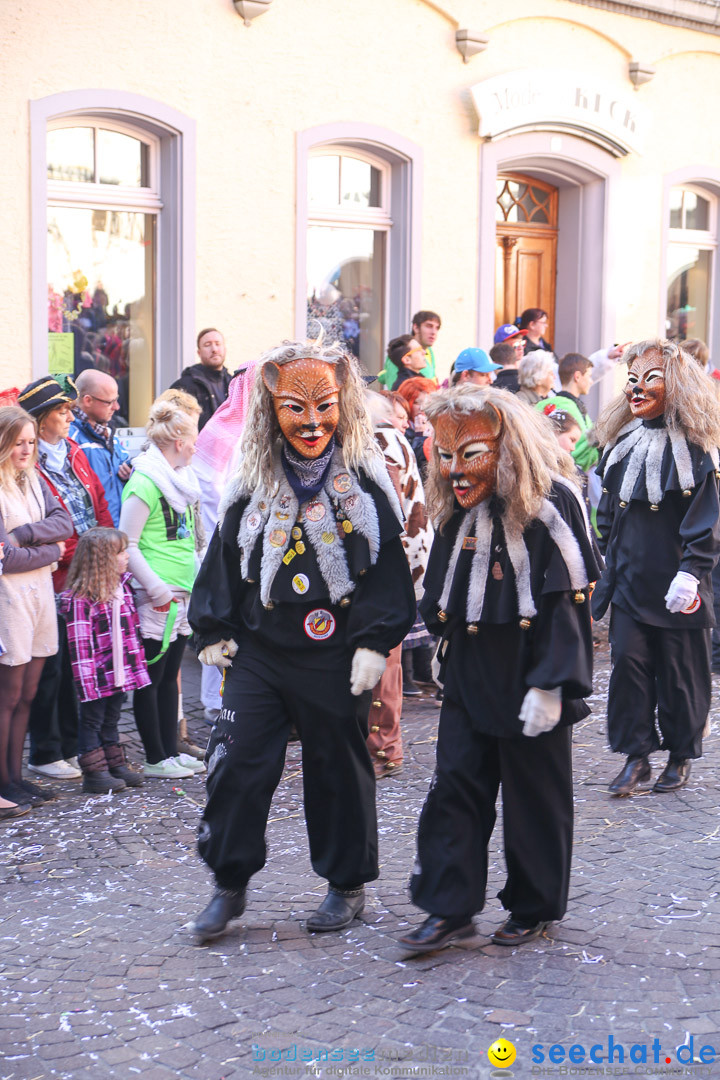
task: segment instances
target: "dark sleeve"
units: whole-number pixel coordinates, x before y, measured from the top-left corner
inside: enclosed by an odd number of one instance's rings
[[[587,601],[576,605],[570,592],[558,592],[543,595],[538,605],[538,613],[532,629],[531,663],[525,675],[527,686],[545,690],[561,687],[564,699],[574,699],[586,697],[592,692],[593,647],[589,606]]]
[[[606,554],[609,538],[611,534],[614,517],[616,497],[608,492],[602,492],[600,500],[597,508],[596,519],[596,524],[599,535],[598,540],[598,545],[603,555]]]
[[[228,511],[221,526],[215,529],[192,590],[188,616],[195,637],[194,644],[198,653],[207,645],[237,637],[241,628],[240,607],[244,585],[241,573],[241,558],[237,540],[240,521],[247,502],[243,500],[234,504]]]
[[[720,525],[718,520],[720,512],[717,480],[714,472],[709,472],[694,491],[689,501],[689,505],[681,523],[679,533],[682,550],[682,555],[679,570],[690,573],[700,580],[712,572],[720,553]]]
[[[377,561],[360,579],[354,592],[347,625],[347,643],[353,649],[361,647],[368,648],[387,656],[392,648],[400,644],[412,627],[416,617],[416,603],[412,579],[401,539],[399,534],[386,541],[380,550]]]

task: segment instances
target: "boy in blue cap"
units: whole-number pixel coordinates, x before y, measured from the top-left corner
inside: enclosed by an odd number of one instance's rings
[[[467,383],[483,386],[488,386],[494,381],[494,373],[501,368],[500,364],[494,363],[483,349],[474,347],[463,349],[456,359],[451,372],[451,385],[454,386]]]

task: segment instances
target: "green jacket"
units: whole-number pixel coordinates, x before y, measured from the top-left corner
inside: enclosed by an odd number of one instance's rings
[[[391,390],[397,378],[399,369],[388,357],[386,357],[384,366],[377,377],[377,381],[388,390]],[[432,347],[425,350],[428,358],[428,362],[424,368],[419,372],[419,376],[434,379],[436,378],[435,363],[435,357]]]
[[[589,445],[587,441],[587,434],[593,426],[593,422],[589,416],[583,414],[573,397],[562,395],[554,395],[540,401],[534,407],[540,411],[544,411],[548,405],[554,405],[559,410],[566,412],[576,420],[582,433],[572,453],[573,460],[582,471],[586,472],[599,460],[599,453],[598,449]]]

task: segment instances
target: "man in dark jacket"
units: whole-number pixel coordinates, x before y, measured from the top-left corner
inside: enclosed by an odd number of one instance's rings
[[[216,328],[207,328],[200,331],[197,338],[197,351],[200,362],[185,368],[178,380],[171,384],[173,389],[181,389],[196,398],[202,409],[198,425],[200,431],[227,397],[232,374],[224,367],[226,348],[223,335]]]

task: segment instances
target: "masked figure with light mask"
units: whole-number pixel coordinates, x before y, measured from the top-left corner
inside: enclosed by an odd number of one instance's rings
[[[271,799],[282,775],[288,736],[294,723],[302,745],[305,812],[313,870],[329,882],[328,894],[306,925],[312,931],[342,930],[363,910],[364,884],[378,877],[374,771],[366,744],[370,691],[381,677],[389,651],[401,642],[416,617],[414,591],[402,543],[401,510],[364,405],[364,385],[358,364],[339,346],[297,342],[284,344],[261,357],[240,448],[240,465],[220,505],[220,521],[194,586],[189,615],[201,661],[226,668],[222,710],[208,748],[207,803],[199,829],[199,854],[213,871],[217,888],[208,906],[193,923],[199,940],[217,937],[244,909],[247,882],[266,862],[265,832]]]
[[[505,391],[467,386],[433,394],[425,407],[435,435],[426,494],[436,533],[425,578],[425,596],[419,608],[430,631],[443,637],[438,653],[444,696],[438,734],[436,770],[419,822],[416,863],[411,882],[411,898],[429,915],[423,924],[400,940],[410,952],[427,952],[474,933],[472,916],[484,908],[488,866],[488,846],[495,822],[497,793],[502,785],[507,882],[498,897],[511,915],[493,937],[496,944],[515,945],[536,938],[549,922],[563,917],[567,904],[573,829],[573,805],[570,725],[588,714],[583,698],[592,691],[592,638],[587,586],[600,574],[595,546],[571,459],[561,451],[545,418]]]
[[[719,508],[717,475],[720,438],[720,407],[706,375],[693,358],[670,340],[646,340],[631,346],[622,357],[628,366],[628,381],[623,392],[608,406],[597,422],[595,437],[605,451],[597,469],[603,485],[597,520],[607,565],[593,597],[593,613],[598,619],[611,607],[610,637],[613,665],[608,698],[608,731],[611,750],[628,755],[625,765],[609,786],[610,793],[624,797],[651,778],[650,753],[661,748],[668,751],[668,762],[652,788],[661,793],[679,789],[688,782],[692,760],[702,756],[702,733],[709,712],[711,692],[710,629],[715,626],[711,574],[720,552]]]

